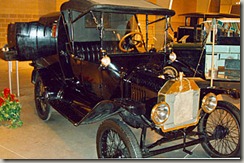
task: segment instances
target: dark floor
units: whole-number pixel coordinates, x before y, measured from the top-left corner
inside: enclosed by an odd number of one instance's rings
[[[32,67],[28,66],[28,62],[19,62],[20,95],[19,99],[22,106],[22,112],[21,116],[24,124],[21,128],[14,129],[10,129],[0,126],[0,158],[3,159],[97,159],[96,148],[96,131],[100,123],[96,123],[91,125],[85,125],[77,127],[73,126],[70,122],[58,114],[57,112],[53,112],[51,119],[47,122],[44,122],[38,118],[35,112],[35,107],[33,97],[33,86],[30,81]],[[194,153],[190,156],[181,150],[178,150],[153,157],[155,158],[179,159],[186,158],[200,158],[205,159],[210,157],[202,150],[201,144],[186,148]],[[8,62],[0,60],[1,69],[0,70],[0,90],[2,90],[8,86]],[[13,93],[17,94],[15,79],[15,70],[13,67]],[[150,141],[156,140],[157,134],[149,133],[148,135]],[[240,107],[240,101],[232,101],[239,107]],[[139,131],[135,131],[136,134]]]

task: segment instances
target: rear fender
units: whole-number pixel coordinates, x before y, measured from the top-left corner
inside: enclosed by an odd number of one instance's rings
[[[31,83],[34,84],[36,83],[37,74],[37,72],[38,74],[37,69],[35,69],[32,71],[31,78]]]
[[[58,74],[52,71],[51,71],[47,68],[43,68],[39,69],[35,68],[32,72],[31,79],[31,81],[34,85],[36,82],[36,80],[38,76],[41,78],[43,83],[46,87],[49,92],[55,92],[57,93],[60,89],[64,87],[65,83],[64,84],[65,80],[62,80],[61,76],[58,76]]]
[[[45,85],[47,86],[49,82],[52,77],[53,76],[50,76],[47,69],[45,68],[41,69],[34,69],[32,72],[31,81],[34,85],[35,84],[37,77],[40,76],[44,84]]]

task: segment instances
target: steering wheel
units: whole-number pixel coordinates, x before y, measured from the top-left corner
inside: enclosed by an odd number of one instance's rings
[[[142,33],[138,32],[131,32],[122,37],[119,43],[119,49],[123,52],[130,52],[134,50],[135,50],[135,48],[140,52],[142,52],[140,47],[143,43],[144,42]],[[136,39],[136,36],[139,36],[140,38],[141,39]]]

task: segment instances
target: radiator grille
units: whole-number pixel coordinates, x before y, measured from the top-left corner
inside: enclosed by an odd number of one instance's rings
[[[157,98],[161,101],[165,101],[170,107],[170,114],[168,120],[161,127],[161,129],[165,132],[174,130],[182,128],[188,127],[197,123],[198,123],[199,117],[199,108],[200,90],[197,86],[194,81],[186,80],[181,81],[183,82],[169,82],[165,84],[162,88],[159,93],[159,98]],[[181,86],[183,91],[178,91]]]
[[[177,129],[186,127],[191,124],[197,122],[198,115],[199,101],[199,94],[197,91],[189,90],[189,91],[176,94],[167,94],[165,97],[165,102],[167,102],[169,104],[170,108],[170,114],[169,118],[165,123],[163,127],[163,129],[164,131]]]
[[[137,85],[133,84],[131,86],[131,98],[136,101],[145,101],[146,99],[146,93],[145,89],[144,89],[141,87]]]

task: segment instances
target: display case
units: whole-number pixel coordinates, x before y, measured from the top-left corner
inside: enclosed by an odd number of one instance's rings
[[[224,79],[229,80],[227,79],[234,80],[240,80],[240,46],[238,45],[215,45],[213,50],[213,46],[211,45],[206,45],[206,55],[205,72],[205,76],[206,78],[210,78],[211,70],[211,66],[212,52],[214,49],[214,78],[217,79]]]

